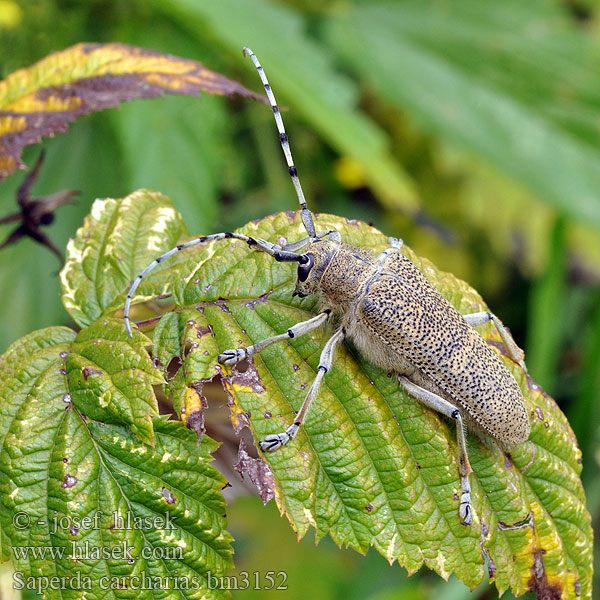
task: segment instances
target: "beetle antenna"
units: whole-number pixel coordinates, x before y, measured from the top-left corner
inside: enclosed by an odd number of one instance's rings
[[[263,84],[268,99],[271,105],[279,134],[280,142],[287,162],[288,168],[299,202],[301,210],[301,219],[306,230],[311,239],[317,239],[316,232],[312,215],[307,206],[303,191],[297,174],[297,170],[293,162],[292,156],[287,135],[284,127],[282,118],[270,85],[267,79],[263,68],[254,53],[248,47],[244,47],[242,51],[244,56],[249,55],[257,70]]]

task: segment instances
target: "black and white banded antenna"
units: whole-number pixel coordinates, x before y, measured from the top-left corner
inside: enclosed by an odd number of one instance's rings
[[[178,245],[151,262],[144,270],[137,275],[130,288],[125,302],[124,313],[124,319],[128,335],[132,338],[132,333],[129,316],[131,301],[140,282],[145,277],[159,264],[171,256],[189,247],[210,241],[225,239],[234,239],[241,240],[247,243],[250,247],[267,253],[279,262],[297,262],[304,265],[308,260],[306,256],[290,251],[283,249],[279,246],[266,241],[262,239],[256,239],[246,235],[228,232],[222,232],[199,237],[184,243]]]
[[[318,240],[312,215],[308,208],[292,156],[287,135],[284,127],[282,118],[275,98],[260,62],[250,48],[244,47],[242,51],[244,56],[250,56],[257,70],[263,84],[268,99],[271,105],[279,134],[280,143],[288,166],[288,170],[292,180],[300,205],[302,222],[309,236],[313,240]]]
[[[138,274],[132,283],[125,302],[124,311],[124,319],[128,336],[133,337],[129,315],[132,299],[141,281],[159,264],[171,256],[189,247],[210,241],[225,239],[238,239],[246,242],[251,248],[266,252],[278,262],[297,262],[304,265],[308,260],[308,256],[294,251],[299,250],[309,241],[315,241],[327,236],[340,243],[341,239],[337,231],[329,230],[317,234],[312,215],[307,206],[303,191],[293,161],[287,136],[276,101],[263,69],[255,55],[248,47],[243,47],[243,54],[250,56],[258,72],[274,114],[280,141],[286,160],[289,172],[300,203],[301,220],[310,238],[289,245],[284,248],[261,239],[256,239],[245,235],[227,232],[217,233],[199,237],[176,246],[150,263],[145,269]]]

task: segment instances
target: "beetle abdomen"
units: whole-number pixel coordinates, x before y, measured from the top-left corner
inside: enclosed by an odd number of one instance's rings
[[[359,343],[373,361],[385,368],[391,368],[390,361],[394,354],[398,361],[397,371],[405,371],[407,362],[453,399],[455,404],[461,408],[468,424],[489,434],[507,447],[526,441],[530,432],[530,425],[522,394],[519,387],[498,356],[458,312],[405,257],[396,253],[392,270],[386,267],[372,284],[357,306],[358,319],[364,326],[360,335],[371,337],[373,346],[380,346],[379,351],[366,349],[369,339],[364,339]],[[382,353],[380,344],[391,349],[393,354]]]

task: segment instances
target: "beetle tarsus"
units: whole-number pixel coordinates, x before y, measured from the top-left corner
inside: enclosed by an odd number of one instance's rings
[[[294,438],[299,428],[298,424],[294,423],[283,432],[266,436],[264,440],[259,442],[259,446],[263,452],[272,452],[278,449],[289,441]]]
[[[237,363],[245,359],[249,354],[248,349],[244,348],[240,348],[236,349],[232,349],[226,350],[222,353],[218,355],[218,359],[219,363],[226,365],[232,365]]]

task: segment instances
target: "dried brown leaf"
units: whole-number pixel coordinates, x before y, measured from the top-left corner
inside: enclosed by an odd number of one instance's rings
[[[99,44],[83,43],[49,55],[32,66],[15,72],[0,83],[0,181],[18,168],[25,168],[20,156],[24,147],[39,142],[43,137],[66,131],[68,123],[87,113],[102,110],[136,98],[150,98],[162,96],[166,93],[197,96],[201,91],[212,94],[227,95],[239,94],[243,96],[265,100],[236,82],[206,68],[199,62],[124,44]]]

